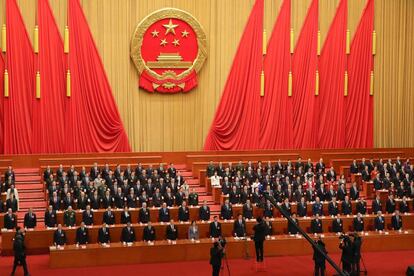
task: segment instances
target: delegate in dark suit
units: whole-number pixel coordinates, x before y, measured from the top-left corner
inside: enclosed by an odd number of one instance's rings
[[[216,238],[222,235],[221,223],[213,221],[210,224],[209,230],[210,236]]]
[[[143,231],[143,240],[146,241],[155,241],[156,237],[155,228],[151,226],[152,227],[146,226]]]
[[[343,224],[342,219],[337,218],[332,221],[332,232],[336,233],[341,232],[342,234],[343,230]]]
[[[136,238],[134,229],[131,227],[126,226],[126,227],[123,228],[121,236],[121,242],[129,243],[137,241],[136,240]]]
[[[54,210],[50,210],[52,211],[46,211],[45,214],[44,219],[46,228],[47,227],[55,227],[57,225],[56,216],[56,211]]]
[[[402,217],[400,215],[396,216],[398,215],[393,215],[391,219],[392,225],[394,230],[400,230],[402,228],[403,224]]]
[[[199,209],[199,216],[200,220],[202,220],[206,221],[210,220],[210,210],[209,206],[201,206]]]
[[[4,215],[4,228],[9,229],[14,229],[17,225],[17,218],[15,214],[8,214]]]
[[[166,236],[167,240],[176,240],[178,236],[178,230],[176,226],[174,225],[168,225],[166,229]]]
[[[321,233],[323,232],[322,225],[322,220],[320,219],[313,219],[311,222],[311,232],[314,233]]]
[[[36,214],[32,213],[26,213],[24,219],[24,227],[27,228],[35,228],[37,224]]]
[[[57,229],[54,233],[54,244],[57,245],[64,246],[62,245],[66,244],[66,234],[64,230],[61,230]]]
[[[245,220],[241,219],[243,220],[235,220],[234,223],[233,228],[234,234],[238,237],[245,237],[246,235],[246,229]]]
[[[85,227],[79,227],[76,232],[76,243],[79,244],[87,244],[89,240],[88,233],[88,229]]]
[[[108,227],[103,227],[98,230],[98,242],[102,244],[105,243],[110,243],[110,231]]]

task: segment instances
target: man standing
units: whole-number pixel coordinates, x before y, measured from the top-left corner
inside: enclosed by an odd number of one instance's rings
[[[257,217],[257,223],[253,228],[254,232],[254,236],[256,255],[256,261],[259,262],[263,262],[264,252],[263,246],[265,238],[266,232],[266,227],[261,217]]]
[[[239,215],[238,213],[238,218],[235,222],[234,220],[234,229],[233,227],[234,235],[237,237],[245,237],[246,235],[246,226],[245,221],[240,213]]]
[[[66,243],[66,235],[65,231],[62,230],[62,225],[60,224],[59,223],[58,228],[54,233],[54,245],[57,246],[64,246]]]
[[[53,210],[53,206],[50,205],[48,208],[49,209],[45,211],[44,222],[45,222],[45,226],[50,228],[55,227],[56,227],[57,223],[56,212],[57,211]]]
[[[64,225],[68,227],[72,227],[75,226],[76,222],[75,211],[73,211],[72,206],[68,206],[68,208],[64,213],[63,222],[64,220]]]
[[[17,225],[17,216],[14,214],[13,213],[11,208],[8,208],[7,214],[4,217],[4,228],[8,229],[9,230],[14,229]]]
[[[32,229],[36,227],[37,223],[36,214],[34,214],[32,208],[29,208],[29,209],[28,213],[25,214],[24,221],[24,227],[28,229]]]
[[[325,274],[325,258],[323,254],[321,253],[314,247],[314,251],[313,258],[315,266],[314,276],[324,276]],[[319,247],[320,250],[326,254],[327,254],[327,251],[326,251],[324,242],[323,242],[320,237],[317,242],[316,240],[316,246]]]
[[[121,242],[126,243],[132,243],[136,241],[135,231],[134,230],[131,226],[131,224],[132,223],[128,222],[126,227],[123,228],[121,236]]]
[[[202,205],[199,209],[199,217],[202,221],[206,221],[210,220],[210,209],[208,205],[207,204],[206,200],[203,201],[203,207]]]
[[[214,216],[213,220],[214,221],[210,223],[210,237],[214,238],[218,238],[222,233],[220,221],[219,223],[218,220],[217,216]]]
[[[212,267],[213,271],[212,275],[215,276],[219,276],[220,269],[221,267],[221,261],[223,257],[224,253],[224,249],[220,244],[220,243],[216,241],[214,244],[214,245],[210,250],[210,263]]]
[[[98,231],[98,243],[102,244],[106,244],[110,243],[110,234],[109,229],[105,223],[103,223],[102,228],[101,227]]]
[[[79,245],[84,245],[88,244],[89,239],[88,234],[88,230],[85,226],[85,223],[83,222],[82,221],[80,226],[76,231],[76,244]]]
[[[26,257],[24,239],[24,233],[21,229],[20,227],[16,227],[16,233],[13,244],[14,256],[14,260],[13,269],[11,275],[14,275],[17,267],[19,264],[23,266],[24,271],[24,275],[26,276],[30,275],[27,268]]]

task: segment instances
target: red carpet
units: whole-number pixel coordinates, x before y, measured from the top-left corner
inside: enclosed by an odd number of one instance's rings
[[[138,265],[113,266],[66,269],[48,269],[48,255],[39,255],[37,256],[28,256],[28,262],[29,270],[32,275],[47,275],[60,276],[69,275],[86,276],[97,275],[101,276],[118,274],[123,276],[130,275],[141,275],[145,273],[149,275],[163,275],[198,276],[211,275],[211,270],[207,261],[203,261],[179,263],[146,264]],[[255,272],[253,263],[253,259],[247,260],[240,259],[234,260],[229,260],[229,266],[231,271],[231,275],[238,276],[253,275],[265,276],[276,275],[312,275],[313,269],[313,264],[311,256],[289,256],[285,257],[275,257],[266,259],[266,272]],[[395,251],[391,252],[372,252],[363,254],[369,275],[405,275],[407,266],[414,263],[414,251]],[[13,257],[2,257],[0,263],[0,275],[9,275],[13,261]],[[333,253],[332,257],[337,261],[341,255]],[[19,267],[17,275],[23,275],[22,268]],[[226,268],[221,275],[228,276]],[[328,275],[332,275],[333,271],[329,268]]]

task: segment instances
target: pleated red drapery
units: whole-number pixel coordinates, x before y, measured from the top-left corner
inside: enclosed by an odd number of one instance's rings
[[[264,4],[264,0],[257,0],[252,10],[247,23],[237,51],[219,104],[204,146],[204,150],[254,149],[259,147],[260,119],[260,77],[262,66],[262,46],[263,24]]]
[[[264,95],[261,100],[261,106],[260,149],[288,149],[293,147],[293,135],[292,98],[288,96],[288,75],[290,68],[290,37],[291,5],[291,0],[284,0],[280,10],[279,15],[274,25],[271,37],[270,37],[264,62],[265,84]]]
[[[65,109],[65,89],[66,85],[65,76],[65,57],[62,38],[59,31],[51,9],[48,0],[38,0],[38,12],[39,42],[38,67],[41,78],[41,98],[35,102],[34,111],[34,116],[39,118],[34,120],[33,135],[33,152],[46,153],[55,153],[64,152],[65,146],[65,136],[67,136],[66,128],[64,119]]]
[[[70,37],[69,67],[71,74],[71,98],[67,101],[66,124],[67,137],[66,142],[66,152],[120,152],[131,151],[126,134],[101,60],[89,29],[89,27],[80,5],[79,0],[68,0],[68,18]]]
[[[4,85],[2,85],[4,82],[4,74],[3,74],[5,66],[4,59],[2,54],[0,54],[0,154],[4,153],[4,102],[4,96],[3,98],[4,92]]]
[[[316,108],[319,112],[317,121],[318,128],[318,148],[343,148],[345,144],[344,94],[344,84],[346,60],[346,41],[347,19],[347,0],[341,0],[339,4],[334,18],[329,29],[326,40],[322,49],[318,64],[319,75],[320,79],[319,86],[319,94],[316,98]]]
[[[372,35],[374,24],[374,0],[368,0],[352,42],[348,62],[349,86],[349,93],[345,100],[346,117],[345,121],[346,139],[345,147],[349,148],[365,148],[373,146],[373,98],[370,94],[370,76],[373,69],[372,40]]]
[[[315,120],[317,116],[315,106],[315,86],[317,62],[317,43],[318,21],[318,0],[313,0],[309,8],[294,52],[292,68],[293,74],[293,85],[292,89],[293,97],[293,122],[294,148],[315,148],[317,145],[317,130],[315,130]]]
[[[34,60],[34,53],[21,15],[19,9],[15,0],[6,0],[6,7],[7,45],[6,57],[7,67],[9,77],[9,97],[4,99],[4,138],[4,154],[26,154],[31,153],[32,141],[32,120],[33,102],[35,98],[35,93],[34,86],[35,76],[33,64]]]

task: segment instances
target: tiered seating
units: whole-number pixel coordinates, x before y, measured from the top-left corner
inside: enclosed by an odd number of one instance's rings
[[[45,253],[53,243],[53,234],[56,229],[39,229],[26,232],[26,246],[29,253]],[[273,229],[273,233],[277,239],[279,235],[287,235],[287,220],[283,218],[276,218],[271,220]],[[12,253],[12,239],[14,236],[14,231],[4,231],[2,232],[3,242],[2,255],[8,255]],[[152,223],[156,233],[156,244],[160,241],[166,239],[166,230],[167,224],[157,223]],[[121,230],[126,226],[121,224],[117,224],[110,228],[111,242],[120,242]],[[233,221],[229,221],[221,221],[222,233],[224,237],[233,237]],[[187,239],[189,223],[177,223],[176,226],[178,230],[178,239]],[[209,230],[209,222],[199,222],[197,223],[201,239],[210,237]],[[403,215],[403,221],[404,229],[414,229],[414,216],[410,214]],[[75,244],[75,237],[76,227],[64,228],[67,238],[67,244]],[[143,241],[143,231],[145,224],[134,223],[132,226],[135,231],[137,241]],[[89,239],[90,243],[97,243],[98,231],[101,225],[89,227]],[[341,216],[344,226],[344,231],[352,231],[354,216]],[[365,231],[372,231],[374,227],[374,215],[368,215],[364,217],[365,225]],[[329,217],[323,217],[322,220],[323,233],[329,233],[333,218]],[[310,233],[311,218],[299,218],[299,226]],[[255,220],[248,220],[246,224],[247,238],[253,234],[253,227],[256,223]],[[385,215],[386,231],[391,231],[391,215]]]

